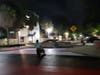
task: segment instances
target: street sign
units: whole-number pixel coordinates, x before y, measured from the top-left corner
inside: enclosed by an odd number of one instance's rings
[[[78,29],[77,28],[75,25],[72,25],[70,28],[71,31],[74,32]]]

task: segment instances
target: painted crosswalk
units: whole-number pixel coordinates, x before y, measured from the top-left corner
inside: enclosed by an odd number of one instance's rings
[[[79,53],[72,52],[70,48],[46,48],[44,49],[47,55],[68,55],[81,56],[87,56]],[[0,54],[36,54],[36,49],[34,48],[25,48],[21,49],[17,49],[7,50],[6,51],[4,50],[0,52]]]

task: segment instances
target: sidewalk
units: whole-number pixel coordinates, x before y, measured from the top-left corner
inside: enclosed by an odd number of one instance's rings
[[[88,45],[84,46],[76,47],[72,48],[73,53],[74,52],[84,54],[89,56],[96,57],[100,57],[100,49],[98,49],[93,45]]]
[[[34,46],[28,45],[27,46],[23,46],[15,47],[8,47],[2,48],[4,47],[0,48],[0,50],[11,50],[15,49],[13,50],[19,49],[28,48],[32,48]]]

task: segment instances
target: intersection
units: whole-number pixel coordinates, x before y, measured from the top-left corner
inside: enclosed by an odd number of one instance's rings
[[[32,48],[19,48],[6,50],[2,50],[0,53],[0,75],[100,75],[100,68],[99,63],[100,65],[100,59],[96,57],[92,57],[88,56],[85,54],[79,53],[72,50],[74,48],[45,48],[46,54],[46,56],[39,58],[37,57],[36,53],[36,49],[31,47]]]

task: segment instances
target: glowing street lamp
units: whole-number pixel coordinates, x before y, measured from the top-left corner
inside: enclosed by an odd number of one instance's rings
[[[52,31],[53,29],[53,28],[47,28],[47,30],[46,30],[49,35]]]
[[[62,41],[62,36],[61,35],[57,36],[59,37],[59,41]]]
[[[78,36],[83,37],[83,35],[81,34]]]
[[[30,19],[30,16],[28,15],[25,16],[27,17],[25,18]]]
[[[28,25],[24,26],[28,29],[29,29],[29,26]]]
[[[69,32],[65,32],[66,41],[67,39],[68,41]]]
[[[47,28],[46,31],[48,35],[48,39],[51,32],[52,34],[53,29],[52,26],[51,28]]]

